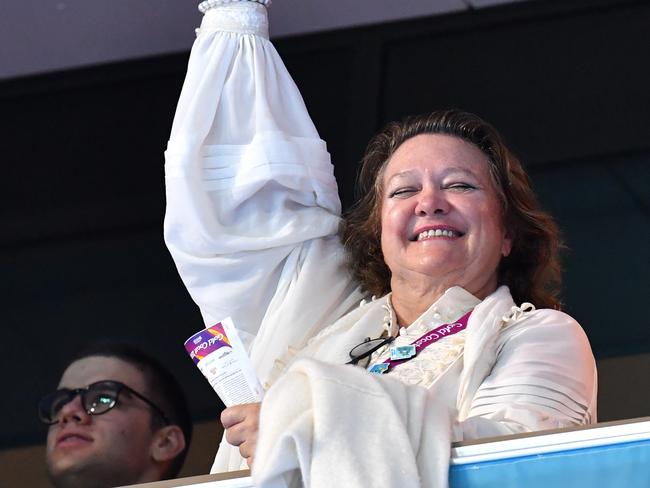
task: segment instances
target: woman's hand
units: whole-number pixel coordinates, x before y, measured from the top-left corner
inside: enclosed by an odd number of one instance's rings
[[[248,404],[238,405],[227,408],[221,413],[221,421],[225,429],[227,442],[232,445],[239,447],[239,451],[242,457],[246,459],[248,465],[252,470],[259,426],[259,419],[261,403]]]

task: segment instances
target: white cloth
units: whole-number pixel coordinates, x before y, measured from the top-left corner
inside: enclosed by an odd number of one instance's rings
[[[507,287],[501,287],[475,307],[467,325],[464,348],[427,388],[398,381],[399,375],[373,375],[355,367],[327,364],[321,361],[346,363],[348,351],[366,337],[373,337],[381,332],[385,298],[375,301],[344,317],[313,340],[290,367],[288,372],[270,390],[262,405],[260,434],[253,473],[255,485],[260,488],[295,484],[301,472],[306,486],[411,486],[446,487],[451,442],[577,425],[595,422],[597,378],[594,360],[586,337],[580,326],[569,316],[557,311],[515,307]],[[466,309],[471,295],[459,288],[450,288],[418,321],[427,321],[442,310],[452,320]],[[452,336],[429,347],[434,348]],[[409,368],[407,363],[394,369]]]
[[[243,2],[207,11],[193,48],[166,155],[167,211],[165,221],[165,240],[187,289],[199,307],[207,325],[230,315],[248,347],[262,384],[274,384],[295,351],[328,325],[333,324],[307,347],[305,354],[343,364],[352,346],[381,331],[386,297],[358,307],[362,295],[347,272],[338,236],[340,204],[328,154],[311,121],[299,93],[266,35],[266,9],[257,3]],[[382,401],[413,421],[391,427],[403,427],[401,442],[419,456],[438,445],[449,447],[447,438],[413,437],[410,425],[420,425],[424,432],[444,432],[452,416],[440,414],[440,424],[430,422],[428,411],[439,412],[458,408],[463,425],[457,436],[469,438],[590,421],[595,415],[595,371],[588,345],[578,325],[567,316],[553,311],[537,311],[510,321],[517,324],[503,330],[503,317],[514,305],[503,288],[477,306],[467,330],[464,351],[431,386],[435,395],[419,386],[406,386],[388,378],[369,379],[364,372],[340,365],[324,376],[325,366],[307,361],[296,362],[289,376],[269,392],[262,410],[262,422],[272,432],[275,407],[273,397],[291,403],[293,384],[300,386],[301,407],[308,405],[309,390],[320,398],[332,398],[333,404],[315,407],[313,425],[330,425],[326,414],[336,412],[336,382],[341,382],[341,394],[358,383],[369,383],[358,392],[381,390]],[[279,481],[278,469],[296,464],[287,452],[261,448],[256,478]],[[212,472],[239,469],[243,463],[236,449],[222,443]],[[410,467],[424,479],[439,480],[441,471],[429,473],[418,462]],[[324,471],[314,465],[309,472],[314,487]],[[447,466],[439,454],[424,457],[434,466]],[[335,452],[321,445],[308,464],[319,463],[318,452]],[[285,463],[262,468],[275,454]],[[354,401],[365,412],[369,401]],[[273,438],[263,430],[261,444]],[[351,415],[345,422],[352,427],[356,424]],[[316,386],[317,378],[330,378]]]
[[[286,486],[300,486],[301,478],[305,486],[316,488],[345,487],[435,487],[446,486],[453,412],[448,411],[446,403],[439,401],[436,388],[410,387],[391,377],[370,375],[362,369],[302,359],[293,365],[290,372],[282,377],[270,390],[263,404],[263,434],[259,440],[253,474],[255,487],[272,488]]]

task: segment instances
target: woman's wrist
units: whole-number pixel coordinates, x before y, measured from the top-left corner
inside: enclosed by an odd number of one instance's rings
[[[201,13],[205,13],[212,8],[222,5],[246,1],[249,1],[261,4],[268,8],[271,6],[271,0],[204,0],[199,4],[198,8]]]
[[[268,40],[269,38],[268,19],[268,12],[265,4],[259,1],[253,0],[232,0],[225,2],[222,0],[208,0],[211,4],[204,13],[200,28],[196,31],[198,36],[200,33],[219,32],[226,32],[258,36]]]

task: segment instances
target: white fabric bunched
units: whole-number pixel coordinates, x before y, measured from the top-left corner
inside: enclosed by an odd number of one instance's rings
[[[397,379],[369,375],[360,368],[327,364],[311,360],[301,360],[294,364],[267,396],[268,405],[263,410],[261,422],[264,426],[264,435],[259,439],[254,476],[255,487],[272,488],[287,486],[300,486],[301,476],[303,485],[314,488],[379,486],[409,488],[446,486],[449,459],[453,412],[437,398],[437,388],[408,387]]]

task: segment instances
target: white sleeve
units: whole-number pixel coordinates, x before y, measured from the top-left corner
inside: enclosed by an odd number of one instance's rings
[[[331,248],[339,247],[336,237],[340,210],[337,188],[325,143],[319,138],[298,90],[268,38],[267,9],[255,2],[239,2],[217,7],[206,13],[191,53],[187,74],[179,101],[167,150],[165,167],[167,206],[164,231],[166,243],[184,283],[208,324],[230,315],[248,343],[257,332],[270,304],[274,300],[281,275],[287,275],[286,262],[292,254],[298,263],[315,253],[307,248],[312,240],[330,236]]]
[[[458,426],[461,431],[454,436],[456,440],[466,440],[486,437],[567,427],[596,422],[597,377],[595,363],[587,338],[579,324],[569,316],[554,310],[539,310],[532,313],[518,324],[504,331],[500,339],[497,361],[488,377],[484,380],[474,396],[469,414]]]

